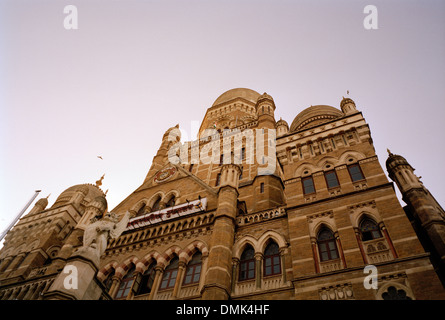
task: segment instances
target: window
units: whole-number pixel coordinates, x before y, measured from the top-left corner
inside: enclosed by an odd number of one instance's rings
[[[221,175],[219,172],[216,177],[216,181],[215,186],[219,186],[220,185]]]
[[[144,203],[139,210],[138,209],[137,215],[141,215],[144,214],[146,208],[146,204]]]
[[[134,280],[134,273],[135,267],[133,266],[127,273],[121,281],[118,291],[115,298],[119,299],[127,297],[133,284]]]
[[[104,284],[106,288],[106,290],[108,293],[111,288],[113,281],[113,279],[112,279],[115,274],[115,270],[113,269],[106,279],[105,278]]]
[[[193,256],[190,262],[188,263],[183,283],[184,285],[191,284],[199,283],[202,261],[202,255],[200,252],[196,252]]]
[[[261,183],[260,186],[260,193],[264,193],[264,183]]]
[[[360,167],[358,164],[356,164],[348,166],[348,170],[350,174],[351,178],[353,182],[361,180],[365,179],[364,178],[364,177]]]
[[[336,242],[333,232],[329,229],[328,228],[325,228],[321,229],[318,235],[317,240],[320,257],[321,262],[339,258]]]
[[[267,276],[281,274],[281,261],[279,253],[279,249],[278,245],[274,242],[271,242],[266,248],[264,254],[264,276]]]
[[[302,179],[303,186],[303,190],[304,194],[310,194],[315,192],[315,189],[313,179],[312,177],[307,177]]]
[[[250,246],[248,245],[243,252],[241,256],[240,263],[239,281],[254,279],[255,277],[255,264],[254,249]]]
[[[384,300],[412,300],[411,298],[407,296],[406,291],[402,289],[397,290],[394,286],[390,286],[387,290],[387,291],[382,294],[383,301]]]
[[[362,241],[366,241],[380,238],[383,236],[382,235],[378,226],[374,220],[368,218],[364,218],[361,222],[360,224],[360,228]]]
[[[142,277],[137,294],[135,295],[140,295],[150,293],[153,285],[155,275],[155,271],[154,269],[156,264],[152,263],[143,274]]]
[[[221,166],[223,164],[224,160],[224,154],[221,154],[220,157],[220,161],[219,165]]]
[[[156,211],[159,210],[160,206],[161,198],[159,197],[154,203],[152,209],[152,211]]]
[[[239,180],[242,180],[243,176],[243,171],[241,167],[241,172],[239,176]]]
[[[245,152],[246,151],[244,146],[241,150],[241,160],[245,160],[246,155]]]
[[[326,172],[325,173],[325,177],[328,188],[332,188],[340,186],[339,185],[338,179],[336,174],[334,170]]]
[[[192,172],[194,164],[192,164],[194,163],[190,164],[189,168],[189,172]]]
[[[175,204],[175,196],[173,195],[168,202],[167,201],[166,207],[173,207]]]
[[[171,260],[171,262],[167,268],[165,269],[160,287],[161,290],[166,289],[173,288],[175,284],[178,270],[179,262],[179,260],[176,256],[175,258]]]

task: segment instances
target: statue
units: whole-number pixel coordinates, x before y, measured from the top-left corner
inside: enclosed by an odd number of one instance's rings
[[[90,220],[92,222],[85,229],[83,240],[83,245],[78,252],[87,251],[93,251],[96,258],[99,259],[101,255],[105,252],[107,245],[109,239],[113,239],[119,237],[126,228],[131,214],[127,211],[119,222],[119,216],[112,212],[108,212],[102,217],[95,217]]]

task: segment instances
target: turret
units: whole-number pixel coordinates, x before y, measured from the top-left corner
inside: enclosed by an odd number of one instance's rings
[[[289,132],[289,127],[288,123],[280,118],[280,119],[276,124],[277,133],[277,137],[283,136]]]
[[[433,196],[414,173],[414,169],[403,156],[392,154],[388,149],[389,156],[386,162],[386,165],[390,178],[395,181],[402,195],[402,199],[408,205],[404,208],[426,251],[431,253],[431,261],[437,272],[444,286],[445,284],[445,213],[443,209]]]
[[[341,101],[340,105],[342,112],[346,115],[352,114],[357,112],[357,111],[355,103],[352,99],[343,97],[342,101]]]
[[[275,123],[274,112],[276,108],[273,99],[269,94],[265,93],[258,97],[256,105],[256,111],[258,119],[258,128],[266,128],[275,129]]]
[[[28,215],[32,215],[36,213],[38,213],[42,211],[47,207],[48,203],[48,200],[49,194],[48,197],[39,199],[35,204],[33,208],[32,208],[28,214]]]
[[[395,155],[388,150],[389,157],[386,161],[386,166],[390,178],[395,181],[402,194],[414,188],[422,188],[423,186],[418,177],[414,173],[415,169],[409,164],[405,158],[399,155]]]

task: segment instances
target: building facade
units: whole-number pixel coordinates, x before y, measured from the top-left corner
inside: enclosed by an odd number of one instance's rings
[[[403,157],[390,153],[386,165],[390,178],[395,181],[407,205],[404,209],[396,197],[393,183],[388,180],[376,155],[369,126],[351,98],[342,98],[339,108],[325,105],[312,106],[300,112],[291,123],[275,119],[275,104],[272,96],[239,87],[223,93],[206,112],[199,131],[199,140],[181,142],[178,125],[167,130],[142,185],[111,211],[119,215],[130,212],[130,220],[126,229],[119,237],[110,239],[92,280],[100,293],[98,299],[132,299],[136,300],[201,299],[317,299],[322,300],[445,299],[443,276],[445,253],[445,215],[442,208],[414,174],[414,170]],[[0,254],[0,299],[71,299],[69,295],[56,295],[55,280],[82,243],[83,232],[93,218],[100,218],[107,210],[106,195],[97,184],[84,184],[73,186],[64,191],[49,209],[46,198],[38,200],[32,210],[20,220],[8,234]],[[85,283],[86,298],[91,288]]]

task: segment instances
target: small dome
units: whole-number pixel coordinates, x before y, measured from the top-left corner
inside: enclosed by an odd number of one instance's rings
[[[277,127],[281,125],[288,127],[289,127],[287,122],[281,118],[279,118],[281,119],[277,121],[276,125]]]
[[[215,101],[212,106],[212,107],[232,100],[238,98],[242,98],[247,100],[255,104],[260,96],[261,95],[257,92],[253,90],[245,88],[236,88],[227,91],[220,95]]]
[[[334,107],[326,105],[315,105],[317,106],[312,106],[300,112],[294,119],[290,127],[290,131],[299,131],[303,129],[309,128],[341,117],[344,115],[341,111]]]
[[[48,199],[46,198],[42,198],[38,200],[35,205],[38,206],[43,207],[41,208],[46,208],[46,207],[48,204]]]
[[[85,201],[90,201],[95,198],[99,196],[104,196],[103,191],[98,187],[94,185],[90,184],[80,184],[71,187],[62,192],[59,196],[55,202],[50,208],[55,208],[69,203],[73,198],[76,193],[81,192],[85,197]]]
[[[410,166],[410,165],[406,159],[402,156],[395,154],[391,153],[388,149],[388,154],[389,154],[385,164],[388,171],[399,165],[405,165]]]

